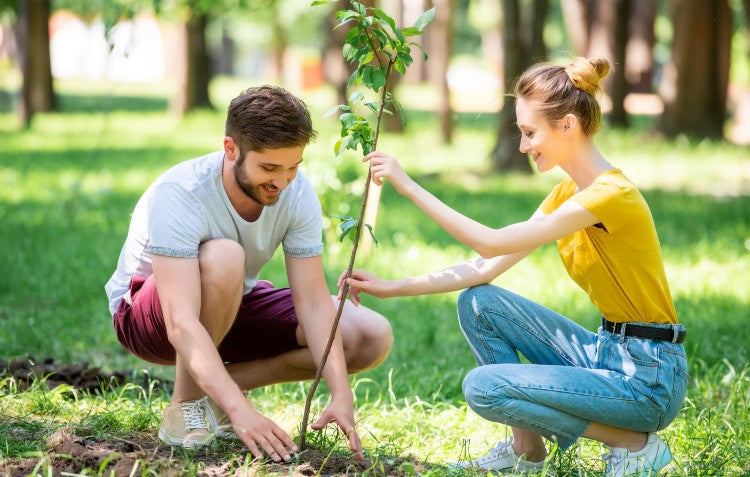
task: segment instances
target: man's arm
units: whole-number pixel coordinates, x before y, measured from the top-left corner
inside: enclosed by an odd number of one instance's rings
[[[325,280],[321,256],[302,258],[296,258],[286,255],[287,273],[296,313],[303,330],[307,344],[315,363],[320,363],[328,341],[335,316],[336,310]],[[338,330],[322,375],[330,390],[332,399],[322,416],[312,427],[319,428],[332,421],[336,422],[349,439],[351,449],[359,459],[363,459],[360,441],[355,429],[353,410],[353,397],[348,382],[348,376],[341,336]]]
[[[177,367],[183,366],[192,377],[196,384],[218,404],[230,417],[235,431],[256,457],[262,457],[259,446],[275,460],[290,458],[288,449],[295,449],[293,441],[282,429],[253,409],[237,385],[228,374],[214,343],[200,320],[201,300],[201,285],[198,259],[152,255],[152,265],[169,341],[176,350]]]

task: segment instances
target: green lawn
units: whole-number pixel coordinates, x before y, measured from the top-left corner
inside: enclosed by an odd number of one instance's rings
[[[60,82],[62,113],[39,115],[29,130],[18,132],[12,114],[0,111],[0,311],[0,358],[33,355],[68,362],[86,361],[106,369],[147,369],[156,376],[168,377],[170,369],[148,366],[123,351],[112,333],[103,286],[113,271],[135,202],[150,182],[170,165],[220,148],[226,103],[247,84],[235,79],[216,80],[212,93],[219,110],[196,113],[181,121],[167,114],[166,87]],[[749,338],[743,332],[750,319],[750,159],[747,149],[725,143],[663,140],[649,131],[650,118],[638,118],[634,131],[603,131],[598,141],[604,155],[640,185],[651,206],[662,243],[667,272],[679,317],[689,330],[686,346],[694,383],[678,420],[664,434],[674,449],[677,475],[746,475],[750,474]],[[455,293],[384,301],[366,298],[364,303],[391,319],[395,335],[394,350],[381,368],[353,377],[364,445],[369,453],[410,454],[435,465],[457,459],[467,447],[472,456],[483,453],[507,432],[475,416],[462,401],[461,379],[475,364],[456,322]],[[383,134],[379,148],[396,154],[421,183],[447,203],[487,224],[499,226],[528,217],[561,174],[555,171],[543,176],[490,173],[487,153],[493,144],[494,114],[458,113],[455,142],[449,146],[439,145],[436,119],[407,98],[426,96],[421,88],[401,90],[409,127],[404,135]],[[65,399],[64,393],[18,392],[8,379],[0,387],[0,459],[44,449],[44,440],[58,427],[69,422],[122,438],[140,431],[155,433],[165,395],[132,392]],[[472,256],[392,189],[384,188],[376,232],[380,245],[356,264],[389,278],[435,270]],[[331,90],[300,93],[309,104],[320,136],[307,150],[303,170],[321,192],[325,215],[354,214],[365,171],[354,155],[334,160],[331,150],[338,133],[335,119],[321,117],[335,102]],[[548,244],[495,282],[568,315],[591,329],[597,326],[597,311],[565,273],[554,246]],[[252,393],[256,404],[292,432],[301,418],[306,384],[274,386]],[[565,454],[558,461],[562,476],[596,471],[599,447],[586,442]],[[326,272],[331,288],[348,261],[350,245],[337,243],[333,220],[326,235]],[[262,275],[280,285],[285,283],[283,259],[278,253]]]

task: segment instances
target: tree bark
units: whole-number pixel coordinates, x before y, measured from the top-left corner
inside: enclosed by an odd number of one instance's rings
[[[188,20],[182,24],[183,50],[181,63],[178,74],[179,87],[173,101],[172,110],[181,116],[198,108],[213,108],[209,98],[210,66],[210,59],[208,53],[205,36],[205,31],[208,20],[208,15],[204,13],[199,14],[193,12]]]
[[[23,78],[18,113],[19,122],[24,127],[28,127],[35,113],[52,111],[57,108],[56,99],[54,94],[50,60],[49,20],[51,7],[51,2],[47,0],[22,0],[19,5],[18,30],[19,61]]]
[[[544,40],[544,27],[548,11],[549,0],[534,0],[531,13],[532,17],[531,21],[530,36],[528,40],[529,50],[530,55],[526,55],[528,59],[526,67],[543,60],[547,57],[547,52]]]
[[[516,126],[515,107],[514,101],[509,99],[513,92],[514,82],[524,69],[525,62],[521,28],[521,16],[519,0],[502,0],[503,17],[504,87],[505,92],[503,104],[498,120],[498,137],[497,142],[491,154],[495,170],[513,170],[530,173],[531,169],[527,155],[520,152],[520,134]]]
[[[590,9],[591,0],[562,0],[561,5],[565,27],[576,55],[583,56],[588,53],[591,21],[589,13]]]
[[[610,83],[609,92],[612,103],[612,110],[610,114],[610,123],[615,126],[622,127],[629,127],[629,118],[624,104],[625,98],[628,93],[628,87],[626,75],[626,49],[629,36],[629,20],[631,8],[631,0],[616,0],[614,8],[614,26],[612,38],[614,69]]]
[[[732,26],[731,13],[727,0],[717,0],[709,2],[702,0],[676,0],[671,3],[674,29],[674,39],[671,60],[665,68],[662,86],[660,91],[665,107],[661,123],[661,131],[670,138],[682,133],[700,138],[722,138],[724,121],[726,112]]]
[[[433,0],[433,4],[436,8],[436,15],[431,30],[431,46],[430,57],[432,65],[432,78],[437,89],[438,97],[437,111],[440,123],[441,139],[444,144],[451,144],[453,136],[453,112],[450,102],[450,93],[447,79],[447,75],[450,59],[453,34],[451,24],[456,0]]]
[[[626,52],[625,72],[630,92],[651,93],[653,89],[653,69],[654,65],[653,56],[653,50],[655,43],[655,33],[654,29],[657,9],[657,2],[650,0],[631,0],[629,36]]]

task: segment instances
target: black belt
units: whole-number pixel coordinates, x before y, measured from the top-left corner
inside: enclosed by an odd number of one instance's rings
[[[677,331],[681,329],[674,325],[670,328],[660,328],[647,326],[643,326],[631,323],[616,323],[609,321],[603,317],[602,324],[603,329],[614,334],[623,334],[626,336],[662,341],[668,341],[676,344],[684,341],[687,333],[684,329]]]

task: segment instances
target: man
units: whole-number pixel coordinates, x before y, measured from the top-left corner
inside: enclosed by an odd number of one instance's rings
[[[165,409],[159,435],[165,443],[192,448],[206,445],[216,437],[238,436],[257,458],[264,452],[275,461],[288,460],[297,447],[286,432],[254,409],[242,391],[276,383],[312,378],[324,351],[336,311],[336,299],[329,295],[322,267],[322,221],[320,204],[308,180],[298,170],[306,144],[315,136],[307,106],[281,87],[250,88],[232,101],[228,110],[223,150],[176,165],[157,178],[136,205],[117,269],[106,286],[117,336],[124,347],[146,361],[175,366],[175,389],[170,405]],[[323,375],[331,393],[331,401],[313,428],[335,422],[347,436],[356,458],[364,458],[354,423],[353,398],[346,374],[373,368],[386,358],[392,343],[391,327],[383,317],[368,309],[359,310],[347,303]],[[290,289],[276,289],[268,282],[258,280],[259,271],[282,244]]]

